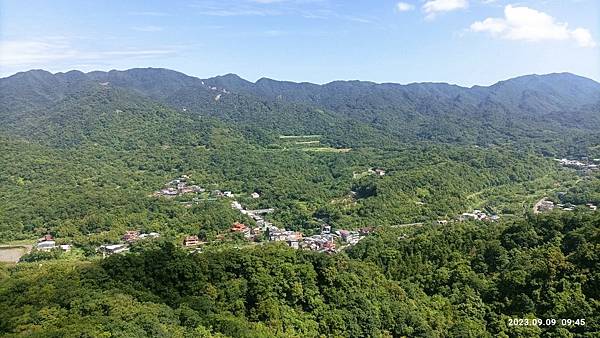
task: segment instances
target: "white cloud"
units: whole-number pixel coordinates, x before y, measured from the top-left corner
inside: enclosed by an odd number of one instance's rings
[[[0,44],[0,64],[4,66],[25,65],[34,65],[63,60],[80,56],[80,53],[70,48],[67,43],[57,42],[25,41],[2,41]]]
[[[470,30],[474,32],[487,32],[493,36],[509,40],[520,40],[533,42],[551,40],[574,40],[580,47],[593,47],[596,45],[589,31],[583,28],[569,29],[568,24],[558,22],[551,16],[545,13],[526,7],[514,7],[509,5],[504,8],[504,18],[487,18],[482,21],[477,21],[470,25]]]
[[[466,9],[469,4],[468,0],[428,0],[423,6],[423,11],[427,14],[426,19],[433,19],[437,13],[453,11],[461,9]]]
[[[482,21],[478,21],[471,24],[470,29],[475,32],[482,32],[486,31],[494,35],[498,34],[506,30],[507,27],[505,22],[503,19],[495,18],[487,18]]]
[[[410,11],[414,9],[415,8],[414,5],[404,2],[398,2],[396,6],[396,10],[400,12]]]
[[[577,28],[570,32],[573,38],[576,41],[580,47],[595,47],[596,43],[593,38],[589,30],[582,28]]]
[[[51,67],[56,64],[61,63],[101,62],[112,61],[116,58],[120,59],[125,58],[145,58],[166,56],[176,54],[176,49],[136,49],[114,50],[85,50],[79,49],[72,45],[68,41],[61,39],[49,39],[46,41],[38,41],[34,40],[28,41],[0,41],[0,64],[4,67]]]

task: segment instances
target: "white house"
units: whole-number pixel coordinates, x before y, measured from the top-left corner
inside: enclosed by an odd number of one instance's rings
[[[127,244],[115,244],[111,245],[104,245],[100,246],[99,250],[104,254],[102,255],[108,255],[117,254],[129,251]]]
[[[54,240],[46,240],[39,242],[37,245],[37,249],[40,250],[45,251],[54,249],[56,246],[56,244]]]

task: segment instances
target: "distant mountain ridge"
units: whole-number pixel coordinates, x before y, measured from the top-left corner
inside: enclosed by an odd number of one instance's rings
[[[593,130],[600,128],[600,84],[592,80],[568,73],[523,76],[499,82],[490,86],[461,87],[444,83],[416,83],[404,85],[392,83],[377,83],[362,81],[336,81],[325,84],[300,83],[262,78],[255,82],[248,81],[232,73],[207,79],[196,78],[176,71],[159,68],[136,68],[123,71],[95,71],[87,73],[72,71],[54,74],[41,70],[31,70],[0,79],[0,121],[18,127],[23,116],[35,120],[36,116],[65,100],[97,87],[118,88],[127,92],[132,97],[151,101],[178,112],[213,117],[238,126],[264,129],[282,133],[289,132],[321,133],[334,129],[340,138],[344,132],[359,134],[358,130],[368,133],[380,132],[403,141],[416,140],[483,144],[507,142],[521,136],[559,135],[567,131]],[[343,126],[352,126],[350,131]]]
[[[379,83],[358,80],[334,81],[322,85],[306,82],[281,81],[263,77],[255,82],[248,81],[232,73],[205,79],[201,79],[172,70],[161,68],[134,68],[129,70],[93,71],[86,73],[76,70],[54,73],[39,69],[22,72],[0,79],[0,88],[5,89],[4,83],[16,83],[24,81],[38,81],[41,85],[53,78],[63,85],[88,81],[108,82],[114,85],[135,89],[149,96],[164,97],[186,87],[195,86],[214,87],[240,93],[248,93],[269,97],[274,97],[288,94],[288,99],[308,99],[311,95],[316,102],[327,92],[345,89],[359,95],[363,90],[376,89],[387,91],[411,90],[418,94],[449,95],[459,95],[468,92],[476,98],[486,94],[507,97],[521,94],[525,91],[536,92],[544,91],[563,95],[568,94],[577,98],[576,104],[596,103],[600,98],[600,83],[587,78],[569,73],[553,73],[542,75],[525,75],[498,82],[490,86],[479,86],[467,87],[439,82],[427,82],[403,84],[393,83]]]
[[[524,108],[528,105],[520,101],[531,99],[536,99],[536,95],[542,95],[545,100],[551,95],[557,99],[545,103],[546,108],[555,108],[566,109],[573,106],[592,104],[600,102],[600,84],[590,79],[569,73],[555,73],[543,75],[527,75],[505,80],[489,86],[474,86],[470,88],[444,83],[413,83],[404,85],[393,83],[377,83],[365,81],[335,81],[322,85],[305,82],[300,83],[262,78],[253,83],[242,78],[235,74],[228,74],[206,79],[192,77],[176,71],[160,68],[136,68],[123,71],[112,70],[107,72],[95,71],[84,73],[77,70],[53,74],[43,70],[31,70],[0,79],[0,87],[3,93],[17,85],[17,89],[24,90],[35,82],[39,88],[38,95],[49,97],[56,93],[58,97],[68,91],[70,86],[88,82],[109,83],[115,86],[133,89],[142,94],[157,99],[165,99],[180,90],[194,87],[207,89],[211,87],[240,94],[249,94],[272,99],[278,98],[297,102],[320,104],[332,106],[335,98],[361,97],[367,94],[378,94],[389,100],[392,94],[397,98],[415,101],[425,98],[432,99],[460,100],[464,102],[480,103],[486,100],[496,100],[513,104]]]

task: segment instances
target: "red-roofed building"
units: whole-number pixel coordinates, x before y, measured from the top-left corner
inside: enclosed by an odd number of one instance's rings
[[[231,231],[234,232],[245,232],[249,229],[248,228],[245,224],[237,222],[236,223],[235,222],[231,228]]]
[[[125,241],[130,242],[132,242],[138,239],[140,233],[138,232],[140,231],[127,231],[123,237],[122,239]]]
[[[51,241],[55,240],[54,239],[52,235],[51,234],[47,234],[42,237],[43,238],[38,239],[38,242]]]
[[[332,241],[328,241],[324,243],[323,244],[323,249],[333,249],[331,250],[335,249],[335,243]]]

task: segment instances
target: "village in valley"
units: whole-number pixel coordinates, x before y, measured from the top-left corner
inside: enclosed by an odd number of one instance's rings
[[[178,240],[180,245],[194,252],[202,252],[205,247],[229,242],[246,243],[245,245],[262,245],[270,242],[283,243],[293,249],[308,250],[326,253],[335,253],[355,245],[378,229],[375,225],[356,229],[336,229],[325,222],[321,222],[320,229],[308,235],[302,232],[278,227],[268,220],[271,213],[275,212],[275,208],[249,209],[242,204],[244,200],[259,200],[261,196],[260,192],[243,193],[241,201],[234,192],[226,190],[209,190],[194,183],[189,174],[181,176],[169,181],[160,189],[152,193],[150,197],[170,199],[186,207],[190,207],[201,202],[214,201],[221,199],[229,199],[231,208],[240,213],[239,221],[233,223],[230,228],[211,239],[202,238],[197,234],[183,234]],[[120,241],[102,244],[96,248],[96,253],[102,257],[129,252],[131,246],[141,241],[160,238],[160,234],[156,232],[144,233],[138,230],[128,230],[122,236]],[[498,222],[501,215],[476,209],[450,218],[434,220],[433,224],[441,226],[456,222],[474,221],[481,222]],[[592,159],[583,158],[579,160],[555,159],[560,166],[576,170],[582,176],[589,176],[600,169],[600,159]],[[46,252],[57,250],[64,252],[70,252],[73,245],[64,243],[58,245],[56,239],[50,234],[46,234],[33,245],[23,245],[29,253],[34,247],[37,251]],[[568,203],[563,203],[544,197],[533,205],[533,213],[538,214],[555,210],[572,211],[579,206]],[[382,177],[388,173],[382,168],[370,168],[362,173],[353,172],[354,179],[370,175]],[[421,226],[425,223],[399,224],[391,227]],[[585,208],[595,212],[598,206],[587,202]],[[565,194],[558,192],[558,197]],[[243,219],[249,220],[244,224]]]
[[[356,230],[334,229],[328,224],[322,224],[319,234],[305,236],[302,232],[283,229],[274,225],[264,217],[276,210],[274,208],[256,209],[247,209],[236,199],[236,195],[230,191],[213,190],[209,192],[205,189],[193,183],[189,175],[183,175],[166,183],[163,188],[153,193],[152,197],[171,199],[185,197],[180,203],[188,207],[201,201],[213,201],[220,198],[231,199],[230,207],[240,213],[240,220],[245,218],[253,221],[254,225],[245,224],[240,221],[233,223],[228,230],[216,236],[211,240],[201,238],[196,234],[184,235],[180,242],[183,247],[192,249],[193,252],[201,252],[207,245],[223,243],[237,239],[241,239],[249,245],[260,245],[269,242],[283,243],[294,249],[301,249],[329,253],[333,253],[354,245],[374,231],[374,227],[367,227]],[[120,242],[101,245],[96,251],[104,257],[114,254],[118,254],[128,252],[131,245],[143,239],[160,238],[160,233],[141,233],[136,230],[129,230],[123,236]],[[253,192],[247,195],[252,199],[258,199],[262,196],[257,192]]]
[[[191,248],[195,251],[200,252],[204,246],[227,240],[228,234],[241,238],[249,244],[258,245],[270,242],[284,243],[294,249],[299,249],[330,253],[334,253],[355,245],[378,229],[372,226],[352,230],[332,228],[330,224],[322,223],[317,234],[307,236],[302,232],[277,227],[266,219],[267,215],[274,212],[276,208],[253,209],[247,209],[236,198],[236,194],[230,191],[213,190],[211,194],[213,198],[231,198],[231,208],[239,212],[243,217],[247,217],[254,221],[254,226],[240,222],[235,222],[226,233],[219,234],[212,242],[200,239],[198,235],[188,235],[184,237],[181,243],[184,247]],[[170,198],[193,193],[203,193],[207,190],[191,183],[190,175],[183,175],[178,178],[167,183],[164,189],[155,192],[153,196]],[[449,222],[474,220],[485,222],[489,221],[494,222],[500,219],[499,215],[489,214],[480,210],[475,210],[457,216]],[[386,171],[381,168],[370,168],[363,175],[375,175],[381,177],[386,175]],[[257,192],[253,192],[248,195],[253,199],[258,199],[262,196]],[[448,224],[449,220],[439,220],[432,223],[440,225]],[[195,196],[190,202],[181,202],[187,205],[199,201]]]
[[[232,201],[231,206],[242,214],[250,217],[256,222],[257,227],[253,228],[241,223],[236,223],[231,227],[231,232],[242,234],[244,238],[250,241],[259,242],[263,239],[273,242],[284,242],[293,249],[304,249],[322,252],[334,252],[356,244],[375,229],[372,227],[362,228],[357,231],[343,230],[345,229],[333,230],[331,226],[327,224],[321,224],[320,234],[305,237],[302,232],[280,229],[264,219],[263,215],[273,212],[275,209],[247,210],[237,201]]]
[[[223,198],[231,200],[230,207],[240,213],[240,221],[234,222],[227,231],[219,234],[212,239],[201,238],[196,234],[185,234],[179,241],[181,246],[188,248],[195,252],[202,252],[205,247],[217,244],[240,240],[249,245],[262,245],[269,242],[283,243],[294,249],[308,250],[326,253],[334,253],[355,245],[375,231],[377,227],[371,226],[353,230],[341,229],[335,229],[329,224],[322,222],[316,234],[306,235],[302,232],[278,227],[268,220],[268,215],[274,212],[276,208],[248,209],[238,200],[236,193],[226,190],[209,190],[199,185],[195,184],[189,175],[183,175],[167,182],[164,187],[151,194],[151,197],[173,199],[186,207],[190,207],[201,202],[212,201]],[[131,245],[141,240],[159,238],[160,234],[155,232],[141,233],[137,230],[129,230],[123,236],[120,242],[100,245],[96,251],[104,257],[129,251]],[[454,222],[474,221],[485,222],[497,222],[501,217],[496,214],[476,209],[470,212],[465,212],[449,219],[438,219],[432,224],[445,225]],[[589,160],[586,158],[579,160],[555,159],[561,166],[575,169],[582,174],[588,174],[599,169],[600,159]],[[534,204],[533,213],[547,212],[557,209],[568,211],[574,210],[575,206],[570,204],[556,204],[546,197]],[[71,249],[69,245],[56,246],[53,238],[48,234],[37,243],[38,250],[49,250],[57,248],[67,251]],[[363,172],[353,172],[354,179],[370,175],[382,177],[388,173],[382,168],[370,168]],[[255,200],[262,198],[259,192],[255,191],[248,194],[240,194]],[[412,223],[395,226],[399,227],[416,225],[420,226],[425,223]],[[588,209],[597,210],[596,206],[592,204],[587,204]],[[250,222],[243,223],[241,219],[250,219]]]

